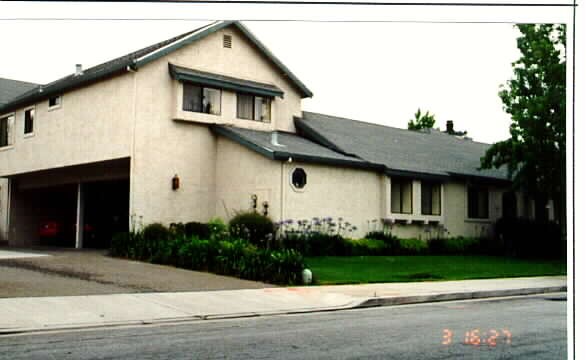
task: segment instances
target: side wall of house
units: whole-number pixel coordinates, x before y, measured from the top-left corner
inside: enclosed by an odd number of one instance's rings
[[[217,174],[217,169],[223,169],[223,163],[233,161],[218,146],[217,139],[208,129],[209,123],[221,123],[268,131],[276,129],[293,131],[293,116],[301,115],[299,94],[292,88],[290,83],[234,27],[228,27],[160,58],[140,68],[133,74],[136,91],[132,113],[135,130],[132,153],[131,176],[131,214],[142,218],[143,223],[161,222],[167,224],[174,222],[207,221],[215,215],[225,216],[225,210],[217,208],[224,195],[231,199],[226,201],[229,210],[241,208],[242,197],[238,188],[239,178],[223,172]],[[276,85],[285,92],[285,97],[275,99],[273,103],[273,118],[270,124],[236,119],[236,93],[222,90],[221,116],[196,113],[182,114],[194,117],[177,121],[177,108],[182,100],[181,84],[170,76],[168,68],[169,63],[209,72]],[[223,48],[224,34],[233,36],[232,49]],[[180,180],[180,189],[173,191],[170,182],[176,174]],[[226,191],[221,185],[225,175],[235,190]],[[235,156],[238,161],[249,161],[243,157]],[[271,198],[270,204],[278,203],[277,198]]]
[[[132,97],[133,87],[132,76],[126,74],[63,94],[61,107],[49,109],[48,100],[16,110],[12,146],[0,148],[0,177],[41,170],[129,157],[132,123],[128,120],[132,110]],[[34,131],[30,134],[24,134],[24,112],[34,107]]]

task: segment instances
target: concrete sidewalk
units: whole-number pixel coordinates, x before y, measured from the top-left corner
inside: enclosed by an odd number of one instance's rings
[[[126,294],[79,296],[12,298],[0,299],[0,335],[30,332],[126,325],[132,325],[230,318],[338,310],[374,306],[384,306],[439,301],[471,299],[567,291],[566,276],[545,277],[406,283],[298,287],[196,292]]]

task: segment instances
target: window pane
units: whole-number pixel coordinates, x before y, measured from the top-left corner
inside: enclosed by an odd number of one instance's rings
[[[242,119],[246,119],[253,120],[254,96],[245,94],[237,94],[237,117]]]
[[[8,118],[1,118],[0,121],[0,147],[9,145],[8,144]]]
[[[24,133],[27,134],[32,133],[34,129],[34,109],[30,109],[25,111],[25,124]]]
[[[401,186],[400,182],[396,180],[392,180],[391,187],[391,212],[394,213],[400,213],[401,211]]]
[[[478,217],[481,218],[488,218],[488,191],[485,189],[481,189],[480,191],[479,189],[478,210]]]
[[[262,98],[262,110],[261,114],[262,114],[261,120],[265,122],[270,122],[271,118],[271,99],[269,98]]]
[[[488,193],[488,189],[475,187],[470,187],[468,190],[468,218],[488,218],[489,204]]]
[[[404,181],[402,184],[402,213],[412,213],[412,190],[411,181]]]
[[[431,215],[432,211],[432,189],[430,184],[426,182],[422,182],[421,185],[421,210],[422,214],[427,215]]]
[[[217,89],[205,88],[203,90],[203,96],[204,110],[203,112],[215,115],[221,115],[221,91]]]
[[[432,195],[431,193],[432,205],[431,214],[434,215],[441,215],[441,184],[434,184],[432,188]]]
[[[184,84],[183,89],[183,110],[186,111],[199,112],[203,112],[202,95],[202,89],[201,87],[189,84]]]

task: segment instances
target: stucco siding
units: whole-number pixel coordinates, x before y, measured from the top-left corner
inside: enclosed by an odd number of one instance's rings
[[[285,164],[284,195],[284,209],[285,219],[300,220],[310,220],[314,217],[322,218],[331,217],[336,223],[339,217],[357,227],[357,231],[345,234],[351,237],[363,237],[369,230],[368,225],[370,221],[381,218],[382,184],[382,176],[374,172],[329,166],[294,162]],[[291,184],[291,173],[297,167],[302,168],[307,174],[307,183],[303,189],[299,190],[294,188]]]
[[[19,109],[15,113],[14,141],[13,146],[0,149],[0,176],[6,176],[15,174],[126,157],[130,156],[131,124],[129,120],[132,103],[132,76],[124,75],[63,94],[61,107],[49,110],[48,99],[34,105]],[[32,107],[35,109],[34,132],[29,135],[24,135],[24,111]]]
[[[236,94],[232,91],[222,90],[222,111],[220,116],[216,116],[204,114],[196,114],[179,111],[175,111],[181,118],[226,124],[231,124],[241,127],[267,131],[276,129],[284,131],[295,132],[293,121],[293,116],[301,116],[301,98],[299,93],[272,63],[233,26],[211,34],[196,42],[178,50],[157,61],[165,64],[169,63],[208,72],[274,85],[281,89],[284,93],[284,98],[276,97],[272,103],[272,119],[270,123],[262,123],[254,121],[240,119],[236,118]],[[232,35],[232,48],[223,48],[223,35]],[[175,107],[179,107],[182,92],[180,88],[174,91],[178,95]]]
[[[216,164],[217,172],[217,188],[215,208],[216,215],[227,221],[238,212],[251,210],[251,195],[257,195],[257,212],[263,212],[262,204],[266,201],[269,205],[268,214],[273,221],[281,221],[281,172],[282,162],[271,160],[221,136],[218,140],[218,156]]]

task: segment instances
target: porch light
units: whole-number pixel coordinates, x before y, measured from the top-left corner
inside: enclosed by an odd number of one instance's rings
[[[263,215],[266,216],[268,215],[269,204],[268,201],[264,201],[262,205],[263,207]]]
[[[172,179],[172,190],[178,190],[180,186],[180,179],[176,173],[175,175]]]
[[[258,198],[256,194],[252,194],[251,197],[251,207],[255,212],[257,207],[257,202]]]

